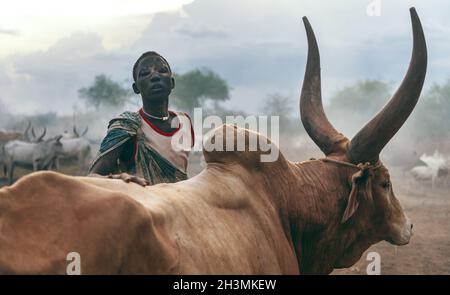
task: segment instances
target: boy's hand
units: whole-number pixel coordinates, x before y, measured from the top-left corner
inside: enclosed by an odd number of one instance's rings
[[[124,181],[128,183],[131,182],[136,183],[140,185],[146,187],[144,186],[150,185],[149,181],[146,180],[146,179],[133,175],[131,175],[127,173],[123,173],[119,174],[112,174],[108,175],[108,178],[115,179],[121,179]]]
[[[131,183],[136,183],[144,187],[151,184],[146,179],[133,175],[131,175],[127,173],[114,174],[110,174],[106,176],[101,175],[92,173],[94,174],[92,174],[88,175],[92,177],[97,177],[113,179],[121,179],[126,182],[128,183],[133,182]]]

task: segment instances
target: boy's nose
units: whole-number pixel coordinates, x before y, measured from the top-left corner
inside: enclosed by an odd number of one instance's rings
[[[160,81],[160,77],[159,74],[154,73],[156,74],[152,75],[151,79],[149,80],[152,82],[158,82]]]

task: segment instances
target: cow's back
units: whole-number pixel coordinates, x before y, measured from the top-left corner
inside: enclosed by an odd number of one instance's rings
[[[298,266],[294,251],[282,228],[276,208],[269,203],[260,186],[249,186],[243,183],[243,178],[236,176],[226,176],[225,172],[219,175],[212,169],[207,168],[199,175],[191,179],[173,184],[160,184],[144,188],[135,184],[127,184],[120,180],[114,181],[91,178],[82,178],[87,182],[117,191],[122,191],[145,207],[152,217],[154,224],[160,226],[177,248],[179,259],[179,263],[175,273],[188,274],[267,274],[298,273]],[[217,181],[217,177],[221,177],[221,182]]]
[[[82,273],[116,273],[229,274],[265,274],[298,273],[297,261],[292,246],[282,229],[276,208],[268,201],[262,189],[246,185],[241,177],[219,174],[207,168],[203,173],[192,179],[174,184],[161,184],[145,188],[135,184],[127,184],[122,181],[88,177],[71,177],[52,172],[39,172],[26,176],[13,186],[0,190],[0,271],[16,273],[63,273],[67,264],[66,255],[70,252],[77,252],[81,254]],[[222,177],[221,181],[217,182],[217,177]]]
[[[147,273],[169,273],[176,261],[171,255],[170,243],[164,244],[164,236],[158,234],[148,213],[141,205],[122,193],[104,189],[64,175],[52,172],[37,172],[24,177],[13,186],[0,189],[0,273],[45,273],[64,274],[69,263],[66,258],[70,252],[80,253],[82,274]],[[145,258],[149,259],[148,263],[141,263]]]

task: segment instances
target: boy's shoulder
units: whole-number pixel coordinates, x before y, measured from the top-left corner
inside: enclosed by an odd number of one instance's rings
[[[121,127],[125,127],[138,128],[140,125],[140,116],[138,112],[126,111],[111,119],[109,122],[108,127],[108,128]]]
[[[117,119],[123,119],[137,121],[135,122],[140,121],[140,117],[139,112],[126,111],[117,116]]]

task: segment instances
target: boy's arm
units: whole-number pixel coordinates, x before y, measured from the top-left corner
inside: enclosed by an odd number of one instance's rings
[[[99,159],[92,168],[91,171],[92,174],[96,174],[105,176],[110,174],[113,173],[117,164],[117,161],[122,153],[123,149],[124,149],[124,145],[122,145],[106,154]]]
[[[91,172],[88,176],[92,177],[96,177],[116,179],[121,179],[126,182],[133,182],[143,186],[149,185],[149,182],[143,178],[128,174],[129,173],[112,174],[115,169],[117,161],[125,151],[127,146],[130,144],[124,144],[120,146],[101,157],[96,163],[91,170]]]

